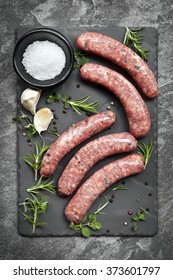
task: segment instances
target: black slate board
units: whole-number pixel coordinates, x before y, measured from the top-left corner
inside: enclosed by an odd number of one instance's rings
[[[121,73],[134,84],[144,99],[150,112],[152,123],[152,128],[149,134],[144,138],[137,141],[148,144],[151,139],[154,139],[155,149],[150,161],[145,171],[140,174],[126,178],[121,181],[128,189],[127,191],[113,191],[113,185],[104,193],[110,200],[112,194],[116,195],[112,202],[103,211],[107,214],[98,216],[98,220],[103,223],[103,228],[98,231],[92,231],[92,236],[151,236],[157,233],[157,98],[150,100],[144,97],[138,87],[129,76],[129,75],[110,62],[97,56],[90,55],[90,61],[107,66]],[[81,80],[78,69],[75,69],[67,80],[63,84],[52,90],[71,95],[74,99],[89,95],[91,96],[90,101],[99,100],[98,112],[105,111],[112,100],[116,104],[110,108],[117,116],[117,120],[111,128],[94,136],[83,143],[67,155],[61,162],[54,177],[57,181],[65,166],[77,150],[85,144],[93,139],[106,134],[128,131],[128,123],[123,109],[120,103],[113,94],[104,88],[90,84]],[[64,215],[64,209],[70,199],[62,197],[57,194],[53,195],[48,193],[45,193],[49,202],[46,214],[42,216],[42,221],[48,222],[46,226],[38,227],[33,235],[32,229],[30,224],[19,214],[18,223],[18,229],[20,234],[27,236],[80,236],[79,232],[74,231],[69,228],[69,224]],[[28,145],[27,138],[23,136],[23,130],[19,126],[18,131],[18,193],[19,195],[18,202],[23,201],[28,195],[26,189],[35,184],[33,172],[31,168],[25,163],[21,157],[30,153],[33,148]],[[55,110],[58,117],[57,123],[59,135],[71,125],[85,118],[86,114],[77,115],[73,110],[69,109],[66,115],[62,113],[63,109],[62,104],[55,103],[48,105],[46,102],[46,97],[50,90],[43,90],[37,109],[44,107],[48,107]],[[81,33],[87,31],[95,31],[112,37],[122,42],[124,34],[124,27],[106,28],[95,27],[93,28],[66,28],[54,27],[54,29],[59,31],[67,37],[75,50],[75,39]],[[141,33],[144,37],[143,48],[150,50],[148,61],[149,66],[157,78],[157,30],[153,28],[145,28]],[[149,211],[145,222],[140,222],[136,232],[132,232],[131,216],[127,214],[129,209],[135,214],[140,206]],[[125,155],[124,154],[112,156],[100,162],[88,172],[83,181],[87,179],[90,175],[104,165]],[[17,100],[18,108],[18,112],[22,111],[27,113],[20,103],[20,96],[23,90],[28,87],[19,77],[17,81],[18,89]],[[43,136],[47,144],[51,144],[56,138],[44,131]],[[100,203],[104,203],[104,198],[100,197],[93,205],[88,213],[93,213],[97,208]],[[19,28],[16,33],[18,38],[32,28]],[[40,136],[35,136],[32,140],[32,144],[36,141],[41,142]],[[49,129],[53,128],[52,122]],[[126,227],[123,222],[127,222]]]

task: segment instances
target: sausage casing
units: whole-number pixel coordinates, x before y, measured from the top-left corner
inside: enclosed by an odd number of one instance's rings
[[[114,113],[110,111],[108,112],[102,112],[87,118],[79,122],[68,128],[65,132],[60,135],[57,139],[50,147],[45,154],[42,160],[40,172],[40,175],[45,176],[49,176],[53,174],[62,158],[75,147],[93,135],[102,131],[111,126],[115,121],[115,113]]]
[[[87,32],[80,34],[76,41],[77,46],[79,49],[99,55],[111,61],[122,68],[129,73],[141,89],[145,96],[149,98],[155,97],[158,93],[158,87],[157,82],[151,70],[141,57],[132,50],[126,46],[112,38],[99,33],[91,32]]]
[[[144,101],[136,89],[128,80],[118,73],[104,66],[91,63],[86,63],[88,64],[83,65],[80,71],[81,77],[87,81],[94,82],[105,87],[114,93],[115,95],[120,101],[125,109],[129,124],[129,130],[132,135],[137,138],[143,137],[147,135],[150,130],[151,123],[150,116],[149,112],[146,105]]]
[[[87,172],[99,161],[111,155],[130,151],[134,150],[137,146],[137,142],[135,138],[131,134],[127,132],[112,134],[100,137],[88,143],[81,148],[73,157],[69,162],[65,168],[59,180],[58,185],[58,189],[60,194],[66,196],[70,195],[77,187]]]
[[[68,204],[65,209],[65,215],[68,220],[76,224],[80,223],[82,219],[96,199],[110,186],[121,179],[128,176],[142,172],[144,168],[144,162],[142,157],[138,154],[132,154],[122,158],[106,165],[102,168],[97,171],[87,180],[84,183],[78,190],[72,198]]]

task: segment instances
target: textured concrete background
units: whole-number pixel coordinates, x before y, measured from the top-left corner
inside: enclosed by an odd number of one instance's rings
[[[0,259],[173,259],[173,244],[172,240],[173,224],[173,188],[172,184],[173,154],[172,144],[173,134],[173,55],[172,49],[173,43],[173,23],[172,19],[173,7],[173,1],[169,0],[164,1],[160,0],[143,1],[123,0],[63,0],[49,0],[45,1],[35,0],[24,1],[20,0],[8,0],[4,1],[0,0],[0,121],[0,160],[1,164],[0,183]],[[16,76],[13,70],[12,63],[12,54],[15,43],[15,29],[19,26],[35,25],[37,24],[48,26],[114,26],[152,26],[157,28],[159,33],[159,86],[160,90],[159,101],[158,132],[159,154],[158,162],[159,174],[159,186],[158,190],[159,202],[159,227],[158,234],[151,238],[109,238],[105,237],[101,238],[26,238],[17,234],[17,194],[16,139],[16,125],[12,123],[12,119],[16,114]]]

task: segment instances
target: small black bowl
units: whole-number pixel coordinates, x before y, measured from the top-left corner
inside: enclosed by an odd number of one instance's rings
[[[73,49],[71,45],[67,39],[60,33],[52,29],[46,28],[40,28],[29,31],[20,38],[15,47],[13,55],[13,62],[14,68],[16,72],[19,76],[20,78],[33,87],[42,88],[52,87],[61,83],[69,76],[73,68],[74,60],[74,54]],[[66,56],[66,63],[64,68],[60,74],[58,75],[53,79],[42,81],[34,78],[27,73],[22,63],[23,55],[24,52],[28,45],[32,44],[35,41],[44,41],[46,40],[56,43],[58,46],[62,48]]]

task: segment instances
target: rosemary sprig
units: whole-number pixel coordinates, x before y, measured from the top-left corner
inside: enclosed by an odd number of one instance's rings
[[[58,101],[63,103],[64,105],[64,109],[68,109],[70,106],[76,113],[81,114],[81,110],[92,113],[98,113],[96,109],[96,108],[98,105],[98,101],[90,102],[92,103],[87,103],[87,102],[90,97],[90,96],[83,97],[75,100],[71,100],[71,97],[68,95],[63,96],[59,93],[52,93],[54,94],[49,94],[47,97],[47,103],[50,103]]]
[[[51,129],[53,130],[48,131],[48,134],[50,134],[54,135],[58,137],[61,136],[54,130],[56,129]]]
[[[125,33],[124,40],[123,44],[130,47],[138,54],[143,58],[141,59],[147,60],[147,56],[149,52],[149,50],[142,49],[141,44],[143,42],[141,42],[144,38],[144,36],[139,36],[137,32],[145,28],[142,28],[137,30],[131,30],[127,27],[125,27]]]
[[[128,190],[128,188],[127,187],[123,187],[123,184],[119,183],[121,184],[118,183],[117,184],[112,190],[116,191],[119,190]]]
[[[41,159],[44,152],[48,150],[49,146],[48,147],[44,141],[42,141],[42,145],[40,145],[40,144],[36,142],[34,143],[35,147],[35,151],[31,151],[31,155],[27,155],[23,157],[25,162],[32,168],[34,169],[35,175],[35,180],[37,180],[38,172],[39,168],[40,170],[41,164]]]
[[[27,198],[21,203],[18,205],[22,205],[24,208],[24,212],[21,212],[21,213],[24,217],[24,219],[30,222],[32,226],[33,232],[34,233],[37,226],[45,225],[47,223],[43,222],[39,222],[41,213],[42,214],[45,214],[47,208],[48,202],[46,196],[42,196],[39,201],[33,194],[33,199],[29,198]],[[28,212],[29,212],[29,214],[25,214]]]
[[[85,64],[89,62],[89,59],[84,56],[83,54],[78,51],[75,51],[74,53],[74,57],[75,61],[74,64],[74,68],[80,68]]]
[[[138,222],[140,221],[144,221],[146,218],[145,214],[149,215],[148,214],[148,213],[144,208],[140,207],[140,210],[137,211],[136,216],[132,217],[131,221],[133,225],[132,226],[132,230],[135,231],[137,230],[138,226]]]
[[[85,215],[81,222],[78,224],[74,224],[72,221],[69,226],[69,227],[74,230],[77,231],[81,231],[82,236],[87,237],[89,237],[91,234],[90,229],[94,230],[94,231],[98,230],[102,228],[102,224],[101,223],[97,221],[97,215],[99,214],[101,215],[106,214],[101,211],[107,206],[109,202],[106,196],[102,196],[105,198],[106,202],[102,205],[101,204],[99,205],[97,210],[92,214],[88,215]]]
[[[79,99],[74,100],[74,101],[72,100],[68,101],[68,104],[73,108],[76,113],[81,114],[80,110],[81,110],[92,113],[98,113],[96,109],[96,106],[98,106],[98,101],[93,101],[95,102],[89,103],[87,105],[86,101],[91,97],[89,96],[84,97]]]
[[[106,201],[103,205],[99,204],[98,208],[94,213],[94,215],[100,214],[101,215],[105,215],[105,213],[101,212],[109,203],[108,199],[104,194],[103,196],[105,200]]]
[[[54,179],[50,180],[50,178],[49,178],[44,181],[43,180],[42,176],[41,176],[37,184],[34,186],[28,188],[27,191],[29,194],[38,195],[41,190],[44,190],[54,194],[56,193],[55,191],[56,187],[53,185],[54,181]]]
[[[146,143],[142,143],[138,144],[138,147],[140,151],[138,153],[143,157],[144,161],[144,169],[145,169],[148,163],[154,149],[153,141],[151,140],[149,144],[149,145],[144,144]]]
[[[13,122],[14,121],[18,123],[22,123],[22,120],[25,120],[27,123],[27,125],[23,125],[21,126],[27,130],[26,135],[30,138],[32,138],[36,133],[37,135],[37,130],[36,130],[34,125],[32,121],[27,115],[22,112],[20,113],[22,114],[18,116],[13,118]]]

